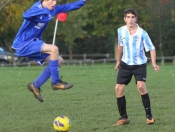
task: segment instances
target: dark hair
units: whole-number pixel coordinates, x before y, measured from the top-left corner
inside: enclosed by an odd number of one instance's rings
[[[128,13],[134,14],[137,18],[138,16],[138,14],[136,10],[132,8],[129,8],[124,11],[124,16],[125,18],[126,14],[130,14]]]

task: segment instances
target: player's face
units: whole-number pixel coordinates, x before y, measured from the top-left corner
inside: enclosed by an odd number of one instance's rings
[[[42,4],[44,7],[50,9],[48,10],[52,10],[55,6],[57,2],[57,0],[44,0],[42,3]]]
[[[130,13],[126,14],[126,16],[124,17],[124,21],[125,21],[127,26],[129,27],[133,27],[135,24],[137,20],[137,18],[134,14]]]

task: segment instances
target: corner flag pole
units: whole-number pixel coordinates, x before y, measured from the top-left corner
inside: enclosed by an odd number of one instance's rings
[[[56,19],[56,21],[54,33],[52,45],[53,44],[54,46],[55,42],[56,35],[58,23],[58,19]]]
[[[1,7],[0,6],[0,11],[11,1],[9,0]]]
[[[56,36],[58,24],[58,21],[65,22],[66,22],[67,16],[67,14],[65,13],[60,13],[58,14],[57,15],[57,19],[56,20],[54,33],[52,45],[53,44],[54,46],[55,42]]]

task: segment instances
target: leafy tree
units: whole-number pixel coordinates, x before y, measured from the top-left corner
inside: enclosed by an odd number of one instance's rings
[[[173,30],[175,28],[174,23],[172,18],[173,18],[171,13],[173,12],[175,4],[175,2],[171,0],[150,0],[147,7],[147,12],[151,12],[150,17],[151,15],[151,19],[150,23],[151,25],[149,30],[152,37],[152,39],[155,45],[158,49],[158,50],[157,54],[161,56],[174,55],[175,48],[174,44],[175,42],[173,38],[175,37]]]
[[[174,0],[123,0],[88,0],[86,5],[81,9],[74,11],[68,12],[68,20],[64,23],[59,22],[58,26],[56,43],[60,49],[61,53],[70,53],[70,60],[73,53],[114,53],[114,45],[117,41],[117,37],[116,32],[117,28],[125,24],[123,20],[123,11],[127,8],[131,7],[136,9],[139,13],[138,24],[146,30],[149,34],[154,44],[158,50],[157,55],[174,55],[175,51],[174,39],[175,35],[174,34],[175,12],[174,8],[175,4]],[[23,20],[22,15],[25,10],[38,0],[11,0],[0,12],[0,46],[7,47],[10,49],[13,40]],[[49,23],[49,24],[43,35],[43,39],[48,43],[52,43],[54,27],[55,27],[55,19]],[[74,1],[75,0],[58,0],[58,4],[61,4]],[[7,1],[5,0],[0,0],[0,7]]]
[[[145,7],[147,0],[144,1],[140,0],[129,0],[131,1],[125,0],[115,0],[117,1],[111,0],[106,1],[96,0],[97,1],[92,0],[88,0],[88,19],[89,17],[91,21],[89,23],[94,26],[93,35],[105,36],[106,32],[112,32],[115,34],[118,27],[122,26],[124,24],[123,17],[123,13],[125,9],[130,8],[134,8],[139,12],[144,9],[142,8]],[[142,22],[144,21],[141,21],[142,24],[147,24]],[[142,12],[143,14],[143,11]]]
[[[10,50],[12,54],[13,52],[12,48],[11,50],[11,45],[13,41],[15,35],[22,22],[22,14],[30,4],[31,2],[31,0],[26,1],[20,0],[13,0],[9,2],[0,12],[1,19],[0,20],[0,43],[2,47],[8,47],[8,50]],[[13,58],[13,53],[12,56]]]
[[[140,17],[139,20],[139,24],[146,26],[149,24],[143,19],[147,19],[149,18],[148,16],[143,9],[145,6],[148,0],[142,1],[144,0],[129,0],[131,1],[125,0],[109,0],[105,1],[99,0],[88,0],[87,9],[88,7],[88,18],[90,19],[86,29],[88,29],[88,33],[91,33],[91,35],[99,36],[108,37],[109,34],[115,36],[114,40],[111,44],[110,42],[111,47],[115,48],[114,47],[117,43],[117,29],[121,26],[125,24],[123,20],[123,13],[125,9],[130,8],[134,8],[139,12],[146,15],[145,17]],[[95,47],[99,47],[100,43],[96,43],[99,44]],[[90,29],[89,31],[89,27],[91,27]]]
[[[82,8],[75,11],[71,11],[66,14],[68,14],[67,21],[65,23],[59,22],[58,25],[58,29],[57,36],[61,37],[64,41],[66,46],[68,47],[69,59],[72,59],[73,50],[74,46],[76,46],[75,40],[78,38],[84,38],[86,34],[86,31],[83,30],[83,27],[86,26],[87,22],[87,16],[86,7],[82,7]]]

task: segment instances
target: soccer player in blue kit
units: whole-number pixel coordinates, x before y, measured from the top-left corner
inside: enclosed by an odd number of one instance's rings
[[[136,10],[132,8],[129,8],[124,11],[124,20],[126,24],[118,29],[118,40],[117,61],[115,66],[114,69],[117,70],[119,69],[117,77],[117,82],[115,88],[118,109],[120,116],[119,120],[113,125],[115,126],[129,124],[130,121],[127,114],[126,107],[126,101],[124,92],[126,84],[127,86],[131,80],[131,79],[134,74],[136,85],[137,83],[137,88],[141,96],[142,102],[145,110],[146,116],[146,123],[149,124],[154,124],[155,121],[152,115],[149,95],[146,86],[146,68],[147,58],[145,54],[145,51],[150,53],[152,65],[156,73],[159,69],[159,67],[156,63],[156,53],[155,48],[147,32],[140,27],[139,26],[136,22],[137,22],[138,14]]]
[[[41,86],[51,77],[51,85],[54,91],[55,90],[61,89],[63,90],[71,88],[74,84],[64,82],[60,80],[59,73],[59,63],[63,63],[62,62],[63,59],[59,56],[59,51],[58,47],[52,44],[45,43],[42,39],[42,34],[48,23],[58,14],[62,12],[67,12],[69,11],[78,9],[84,6],[86,2],[86,0],[78,0],[75,2],[73,2],[61,5],[56,5],[57,1],[55,0],[39,0],[39,1],[33,4],[30,9],[29,9],[23,13],[23,16],[24,20],[16,36],[12,45],[12,47],[20,57],[28,57],[34,60],[40,64],[41,65],[43,65],[45,61],[48,61],[49,63],[37,79],[33,82],[28,84],[27,87],[41,103],[42,102],[44,101],[41,95],[40,90]]]

